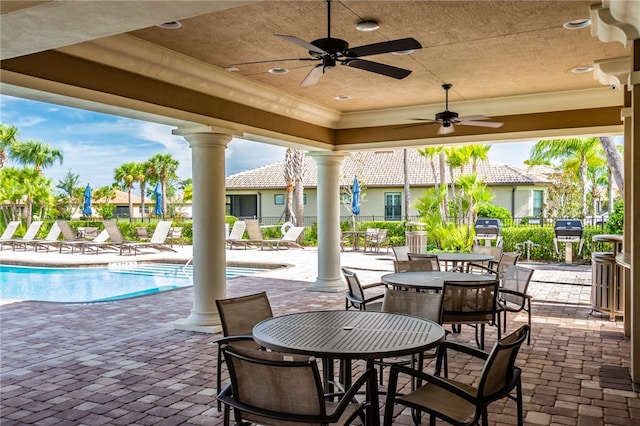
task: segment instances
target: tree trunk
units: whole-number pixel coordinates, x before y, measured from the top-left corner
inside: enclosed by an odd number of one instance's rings
[[[129,188],[128,191],[129,212],[129,219],[130,223],[133,223],[133,218],[134,214],[133,209],[132,190],[133,189]]]
[[[448,206],[448,190],[446,184],[446,169],[445,165],[446,161],[446,154],[443,149],[440,153],[439,158],[439,174],[440,184],[443,186],[444,192],[443,200],[441,210],[443,224],[447,221],[449,209]]]
[[[163,179],[161,183],[162,193],[162,199],[163,209],[162,216],[163,220],[165,220],[167,212],[167,195],[166,197],[167,192],[166,191],[167,183],[165,179]]]
[[[295,219],[294,223],[296,227],[304,226],[304,187],[301,179],[296,181],[294,190],[295,202]]]
[[[605,153],[608,163],[609,169],[610,169],[616,184],[616,185],[622,194],[624,190],[623,159],[616,147],[615,142],[613,137],[598,137]],[[608,185],[611,185],[611,180]]]
[[[146,183],[143,179],[143,181],[140,181],[141,203],[141,221],[144,222],[145,214],[145,195]]]

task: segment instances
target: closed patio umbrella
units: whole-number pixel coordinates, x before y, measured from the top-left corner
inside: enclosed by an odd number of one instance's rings
[[[91,200],[92,196],[92,192],[91,188],[89,184],[87,184],[84,191],[84,200],[83,209],[82,211],[83,215],[88,217],[92,215]]]
[[[360,213],[360,186],[359,181],[357,177],[355,177],[354,180],[352,188],[352,211],[353,215],[359,215]]]
[[[154,212],[156,216],[162,216],[163,214],[162,197],[162,191],[161,187],[160,182],[158,182],[155,187],[154,191],[153,191],[155,199],[155,208]]]

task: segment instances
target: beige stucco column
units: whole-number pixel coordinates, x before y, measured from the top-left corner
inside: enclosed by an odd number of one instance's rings
[[[185,319],[174,322],[174,328],[179,329],[214,333],[220,331],[220,319],[215,304],[216,299],[226,297],[225,209],[225,150],[232,137],[231,135],[218,133],[209,128],[199,128],[197,129],[178,129],[173,133],[183,136],[188,142],[192,150],[193,211],[193,303],[191,314]]]
[[[342,161],[346,154],[335,152],[310,152],[308,155],[314,158],[317,166],[317,207],[318,229],[318,275],[316,280],[307,290],[312,291],[337,292],[345,289],[345,284],[342,279],[340,268],[340,245],[339,240],[340,218],[340,196],[339,173]]]

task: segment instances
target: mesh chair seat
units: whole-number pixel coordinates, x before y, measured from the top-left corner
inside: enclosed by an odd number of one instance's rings
[[[341,268],[347,284],[348,288],[345,294],[345,309],[352,307],[359,310],[380,311],[382,304],[381,300],[384,296],[383,292],[367,298],[364,291],[366,289],[383,286],[383,284],[379,282],[362,285],[354,272],[346,268]]]
[[[509,265],[506,270],[504,277],[499,288],[497,304],[498,315],[503,314],[502,325],[503,323],[503,331],[506,332],[507,322],[507,312],[516,313],[522,311],[528,312],[528,324],[531,328],[531,296],[527,294],[529,284],[533,275],[534,270],[516,265]],[[530,345],[530,333],[526,342]]]

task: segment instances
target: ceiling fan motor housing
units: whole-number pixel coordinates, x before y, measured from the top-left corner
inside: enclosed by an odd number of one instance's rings
[[[332,55],[340,52],[341,53],[348,49],[349,45],[345,40],[334,38],[323,38],[312,41],[311,44]],[[313,55],[317,52],[308,52]]]
[[[459,117],[459,113],[447,110],[436,114],[436,119],[437,121],[441,121],[443,126],[445,127],[449,127],[451,125],[451,121]]]

